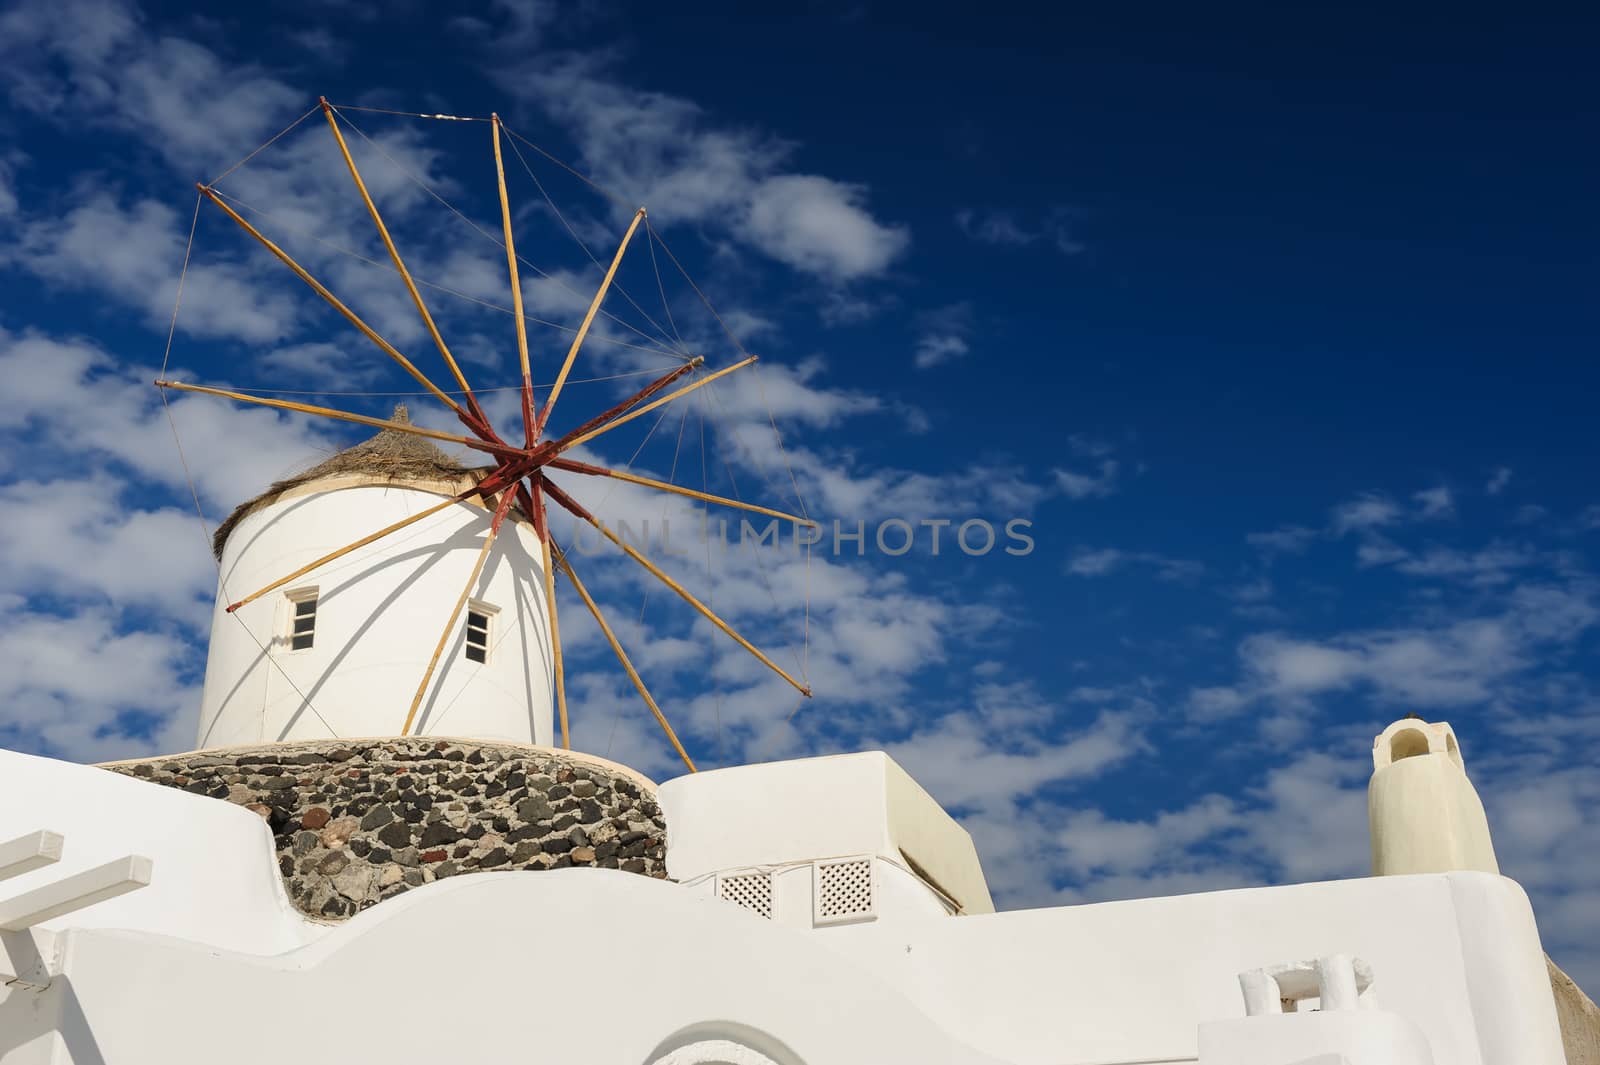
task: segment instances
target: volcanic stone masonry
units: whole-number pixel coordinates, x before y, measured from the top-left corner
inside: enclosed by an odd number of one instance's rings
[[[259,814],[271,827],[288,896],[300,911],[317,919],[344,919],[384,899],[441,878],[484,871],[539,870],[591,864],[664,879],[665,824],[649,783],[612,764],[543,748],[452,739],[388,738],[362,741],[322,740],[209,750],[105,765],[110,771],[241,805]]]

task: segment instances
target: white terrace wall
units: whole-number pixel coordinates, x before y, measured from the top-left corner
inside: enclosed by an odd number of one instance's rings
[[[285,740],[398,734],[446,622],[475,564],[492,515],[478,503],[460,503],[308,574],[229,615],[224,607],[320,557],[433,505],[461,490],[461,483],[401,487],[353,478],[313,482],[246,517],[231,533],[224,549],[196,747],[203,748]],[[549,745],[553,736],[549,642],[537,537],[527,523],[509,520],[502,526],[471,599],[493,608],[487,663],[465,657],[465,610],[457,621],[411,733]],[[317,599],[314,642],[310,649],[293,650],[290,641],[294,599],[314,589]]]
[[[1350,880],[950,918],[907,923],[870,922],[814,932],[815,941],[876,972],[964,1041],[1018,1065],[1087,1065],[1091,1063],[1196,1060],[1199,1024],[1246,1016],[1237,973],[1262,966],[1337,953],[1355,954],[1373,967],[1376,1008],[1401,1016],[1424,1032],[1438,1065],[1565,1065],[1540,939],[1526,895],[1514,881],[1488,874],[1465,872]]]

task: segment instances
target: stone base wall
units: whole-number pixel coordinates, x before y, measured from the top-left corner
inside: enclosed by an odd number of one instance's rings
[[[105,765],[106,770],[244,806],[262,816],[273,832],[287,894],[301,912],[320,919],[342,920],[384,899],[441,878],[483,871],[534,870],[590,865],[664,878],[665,824],[651,784],[617,766],[571,752],[468,740],[388,738],[373,740],[322,740],[211,750]]]

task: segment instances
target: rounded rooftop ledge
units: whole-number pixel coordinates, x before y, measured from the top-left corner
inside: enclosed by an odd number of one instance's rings
[[[538,870],[590,864],[665,879],[665,825],[652,782],[626,767],[580,752],[465,738],[386,737],[303,741],[220,748],[103,764],[110,771],[240,805],[261,815],[273,833],[287,895],[298,909],[313,918],[339,920],[388,898],[440,878],[485,871]]]

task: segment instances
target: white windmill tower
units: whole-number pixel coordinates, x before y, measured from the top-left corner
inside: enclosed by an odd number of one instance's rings
[[[388,429],[241,504],[217,530],[213,545],[221,567],[196,746],[391,734],[425,670],[432,680],[409,731],[548,745],[553,741],[552,655],[539,540],[529,516],[513,508],[483,559],[479,558],[494,508],[471,493],[489,471],[460,466],[426,438]],[[390,537],[371,539],[369,533],[427,513]],[[439,620],[461,607],[439,653]],[[316,561],[352,542],[361,546],[303,573]],[[233,593],[262,589],[236,609]],[[392,420],[410,424],[403,405]]]

